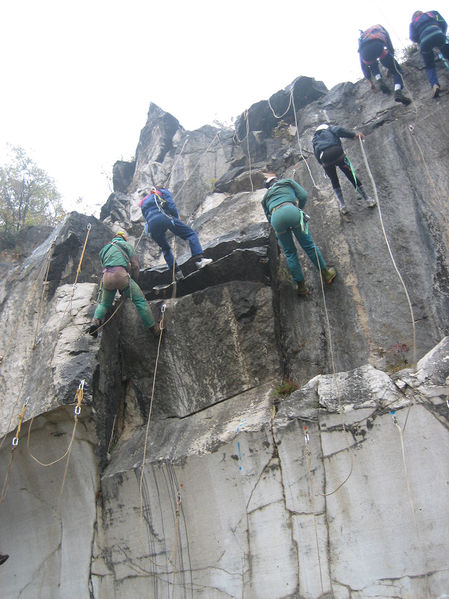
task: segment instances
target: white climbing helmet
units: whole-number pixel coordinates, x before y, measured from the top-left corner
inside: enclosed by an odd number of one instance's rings
[[[268,173],[264,174],[264,183],[266,187],[270,187],[270,183],[274,183],[272,182],[277,179],[276,175],[273,173]]]
[[[316,128],[316,132],[323,130],[328,129],[329,125],[325,123],[322,124],[321,124]]]

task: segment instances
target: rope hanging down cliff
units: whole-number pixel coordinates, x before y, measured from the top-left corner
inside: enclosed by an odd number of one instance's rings
[[[48,273],[55,244],[53,241],[42,263],[35,281],[12,327],[3,355],[0,359],[0,365],[7,355],[13,339],[16,339],[17,331],[17,326],[28,307],[31,303],[36,293],[41,276],[45,268],[45,274],[42,283],[42,291],[40,299],[40,303],[38,309],[38,320],[39,324],[42,311],[41,303],[43,302],[47,285]],[[8,423],[6,430],[10,430],[12,419],[18,403],[21,396],[32,353],[36,346],[36,341],[38,330],[36,325],[34,332],[33,341],[31,345],[27,346],[27,351],[23,366],[23,374],[16,397],[16,399],[11,407]],[[0,441],[0,450],[6,438],[6,433]]]
[[[76,393],[75,398],[77,405],[75,409],[75,420],[70,443],[68,448],[62,456],[49,463],[43,463],[30,452],[29,445],[31,429],[34,418],[34,413],[32,414],[28,432],[28,440],[27,445],[30,456],[38,463],[42,466],[50,466],[60,461],[70,453],[74,441],[77,424],[77,417],[80,412],[80,408],[83,397],[84,381],[81,382]],[[12,448],[7,471],[2,488],[2,493],[0,497],[0,503],[5,499],[9,485],[9,481],[13,463],[14,451],[18,444],[21,429],[27,406],[29,402],[29,398],[27,398],[22,407],[19,417],[19,421],[16,434],[12,441]],[[87,231],[80,258],[78,265],[69,303],[71,307],[76,286],[81,269],[89,235],[92,226],[88,224]],[[53,242],[44,265],[47,265],[45,273],[45,278],[43,282],[43,290],[41,296],[41,302],[43,301],[47,285],[51,258],[54,246]],[[9,430],[13,412],[17,404],[21,394],[24,383],[25,377],[28,371],[28,363],[31,356],[31,352],[29,352],[27,363],[17,397],[12,408],[8,429]],[[36,338],[39,331],[42,309],[40,305],[38,312],[38,322],[35,328],[32,350],[36,348]],[[60,324],[56,335],[56,339],[51,354],[54,353],[62,325]],[[6,438],[6,434],[0,443],[0,450]],[[68,307],[67,306],[61,319],[66,315]]]

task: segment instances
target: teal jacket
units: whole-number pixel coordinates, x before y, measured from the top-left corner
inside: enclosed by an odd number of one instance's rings
[[[308,193],[297,182],[291,179],[278,179],[266,193],[262,201],[262,205],[267,219],[271,223],[271,211],[277,206],[285,202],[290,202],[298,205],[300,209],[303,209],[308,199]]]

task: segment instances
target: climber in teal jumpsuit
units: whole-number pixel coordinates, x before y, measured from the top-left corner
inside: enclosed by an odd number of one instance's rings
[[[278,179],[273,173],[267,173],[265,177],[265,185],[268,189],[262,201],[262,205],[267,219],[271,224],[287,260],[288,267],[293,278],[297,285],[297,295],[306,295],[308,291],[305,284],[304,277],[298,258],[294,238],[295,237],[317,269],[321,271],[326,284],[330,284],[336,276],[336,271],[333,267],[328,268],[319,248],[315,245],[309,231],[303,210],[308,197],[307,193],[298,183],[291,179]]]
[[[111,241],[99,252],[103,270],[101,300],[95,311],[93,321],[88,331],[92,336],[96,336],[96,332],[107,311],[112,306],[117,290],[132,300],[145,327],[152,330],[156,334],[160,333],[159,325],[155,323],[153,316],[143,293],[135,280],[139,275],[139,265],[134,247],[127,242],[125,233],[119,231]]]

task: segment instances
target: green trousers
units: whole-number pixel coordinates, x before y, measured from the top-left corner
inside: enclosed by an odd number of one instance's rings
[[[128,286],[121,291],[126,297],[131,298],[137,309],[139,315],[143,323],[146,328],[152,328],[155,323],[152,313],[148,305],[144,295],[138,285],[133,279],[129,279],[130,282]],[[108,309],[112,306],[117,290],[107,290],[103,286],[101,300],[96,309],[94,314],[94,318],[99,320],[103,319]]]

